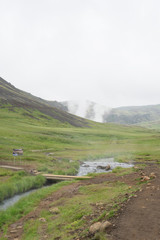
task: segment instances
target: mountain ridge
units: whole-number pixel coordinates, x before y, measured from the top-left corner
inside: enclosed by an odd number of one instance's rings
[[[21,90],[17,88],[7,81],[0,77],[0,107],[3,108],[6,106],[8,106],[10,110],[16,108],[16,107],[21,108],[22,108],[28,111],[33,110],[37,110],[46,115],[47,116],[51,117],[61,122],[66,122],[76,127],[85,127],[89,126],[87,120],[73,115],[63,110],[64,108],[62,105],[60,110],[60,103],[59,103],[55,101],[48,101]],[[59,108],[56,108],[58,104]]]

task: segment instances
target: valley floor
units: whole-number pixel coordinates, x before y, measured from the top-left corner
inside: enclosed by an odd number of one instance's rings
[[[75,182],[63,187],[59,190],[50,195],[41,201],[37,208],[36,208],[28,214],[9,226],[8,231],[5,235],[1,232],[0,237],[3,239],[14,240],[25,240],[30,239],[34,240],[47,239],[55,239],[53,240],[67,239],[84,240],[93,239],[126,240],[156,240],[160,239],[160,227],[159,223],[160,201],[160,169],[158,165],[149,163],[145,168],[139,166],[129,173],[123,171],[106,174],[101,174],[89,180]],[[110,221],[112,225],[103,232],[96,232],[95,234],[91,234],[89,230],[90,226],[97,222],[103,222],[107,220]],[[101,188],[101,195],[106,188],[115,190],[115,186],[122,189],[110,199],[104,198],[98,193],[100,197],[93,199]],[[77,215],[78,208],[81,215],[79,218],[72,219],[72,223],[65,222],[61,219],[59,219],[60,215],[66,211],[65,206],[70,210],[68,217],[73,218],[74,211],[71,210],[75,209]],[[92,211],[88,213],[86,209],[92,207]],[[89,197],[88,196],[87,202],[84,197],[87,193]],[[80,205],[75,208],[75,204]],[[143,183],[140,179],[144,179]],[[81,199],[79,203],[77,199]],[[63,218],[67,217],[63,214]],[[147,177],[150,176],[150,181]],[[91,202],[89,200],[91,196]]]

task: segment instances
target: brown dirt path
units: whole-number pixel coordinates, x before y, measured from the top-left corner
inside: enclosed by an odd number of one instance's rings
[[[150,183],[143,185],[142,191],[138,192],[136,197],[134,197],[125,205],[124,209],[120,211],[118,216],[113,220],[113,224],[115,224],[115,226],[110,233],[111,237],[110,239],[115,240],[160,240],[160,168],[156,165],[148,167],[145,171],[145,175],[149,175],[151,172],[155,172],[156,178],[150,181]]]

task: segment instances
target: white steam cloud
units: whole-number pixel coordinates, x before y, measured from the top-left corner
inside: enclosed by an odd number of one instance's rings
[[[75,115],[91,120],[98,122],[103,122],[103,118],[104,114],[109,113],[111,109],[110,108],[87,100],[83,100],[79,101],[78,100],[74,100],[72,101],[68,101],[61,103],[64,105],[67,107],[68,107],[68,112]]]

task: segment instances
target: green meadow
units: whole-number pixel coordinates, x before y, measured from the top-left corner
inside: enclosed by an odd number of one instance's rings
[[[138,162],[142,164],[148,161],[152,161],[160,163],[160,133],[155,130],[134,126],[127,126],[112,124],[102,124],[88,121],[88,127],[74,127],[68,123],[63,123],[37,111],[14,108],[11,111],[7,106],[0,109],[0,163],[15,164],[19,166],[30,167],[39,171],[47,173],[72,175],[77,173],[80,163],[87,160],[91,160],[109,157],[114,157],[115,161],[126,162]],[[71,236],[77,238],[81,233],[81,237],[87,236],[88,228],[83,227],[87,224],[87,216],[92,216],[95,211],[94,205],[101,204],[108,206],[112,203],[112,208],[106,207],[104,211],[92,218],[91,223],[102,220],[106,220],[113,216],[117,210],[118,206],[117,198],[119,202],[125,201],[125,194],[138,189],[138,187],[131,190],[128,185],[121,182],[110,183],[104,182],[100,184],[93,184],[80,187],[77,195],[64,201],[63,206],[56,202],[55,205],[59,205],[59,213],[55,219],[50,212],[43,210],[40,217],[46,219],[47,225],[46,233],[50,239],[58,238],[67,240],[72,239]],[[5,234],[7,234],[8,225],[14,222],[21,217],[34,210],[41,200],[48,196],[48,195],[64,186],[73,183],[62,182],[50,187],[41,189],[20,201],[14,206],[3,212],[0,212],[0,227],[3,231],[2,239],[6,239]],[[8,170],[0,169],[0,192],[1,200],[12,196],[17,193],[27,191],[28,189],[37,188],[44,184],[44,179],[31,176],[23,171],[15,172]],[[43,223],[38,219],[33,222],[30,220],[25,223],[23,239],[40,239],[40,233],[37,229],[43,228]],[[24,154],[21,159],[18,157],[14,160],[12,153],[13,148],[23,148]],[[114,169],[113,174],[121,175],[130,174],[134,169],[128,170]],[[102,233],[94,239],[105,239]],[[92,175],[96,178],[96,173]],[[64,200],[60,198],[58,201]]]
[[[40,171],[57,174],[67,174],[71,175],[76,173],[79,167],[80,161],[87,160],[108,157],[113,157],[118,161],[126,162],[152,160],[159,161],[160,157],[160,150],[159,146],[160,142],[160,133],[153,130],[149,130],[145,128],[132,126],[127,126],[111,124],[102,124],[88,121],[88,127],[82,128],[77,128],[72,126],[67,123],[62,123],[48,116],[43,116],[39,111],[30,111],[30,115],[27,115],[28,111],[16,108],[12,112],[7,108],[0,109],[0,161],[14,163],[14,159],[12,155],[12,148],[24,148],[24,153],[21,164],[19,156],[15,159],[16,164],[28,165],[32,166]]]

